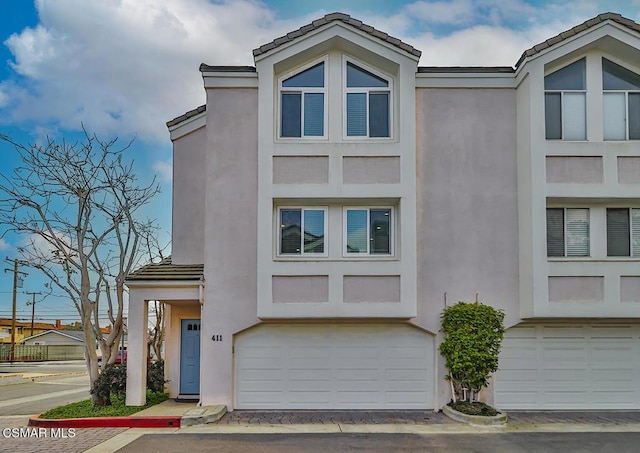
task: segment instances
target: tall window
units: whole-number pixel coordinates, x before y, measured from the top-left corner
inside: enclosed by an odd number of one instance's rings
[[[280,81],[280,107],[281,111],[280,118],[280,137],[286,138],[297,137],[325,137],[325,63],[321,62],[294,75]]]
[[[345,208],[345,246],[344,253],[348,255],[392,255],[392,208]]]
[[[586,140],[586,63],[584,58],[546,76],[544,80],[545,92],[545,131],[547,139]]]
[[[346,66],[346,137],[390,137],[390,117],[391,81],[383,77],[347,61]]]
[[[633,140],[640,139],[640,75],[633,72],[615,63],[603,58],[602,65],[604,115],[604,140]]]
[[[280,228],[279,229],[279,255],[325,255],[326,208],[280,208],[279,213]]]
[[[640,257],[640,209],[632,208],[607,208],[607,256],[616,256]]]
[[[589,229],[589,209],[583,208],[547,208],[547,257],[584,257],[590,255]]]

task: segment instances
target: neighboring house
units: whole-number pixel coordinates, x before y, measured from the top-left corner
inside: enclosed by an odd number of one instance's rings
[[[0,343],[11,343],[11,337],[12,319],[8,318],[0,318]],[[15,321],[16,329],[15,342],[18,343],[22,342],[25,337],[31,335],[31,323],[27,322]],[[53,329],[59,329],[61,326],[59,319],[55,325],[48,323],[34,322],[33,327],[33,335],[38,334]]]
[[[229,409],[439,409],[451,399],[439,346],[440,315],[446,304],[477,299],[505,311],[507,331],[498,372],[482,398],[502,409],[640,409],[640,98],[640,25],[613,13],[602,14],[524,52],[514,67],[418,67],[420,51],[345,14],[333,13],[254,50],[255,67],[200,66],[208,103],[167,123],[174,146],[173,258],[134,271],[126,280],[130,290],[127,404],[143,404],[146,368],[130,366],[145,363],[149,300],[166,303],[166,369],[171,397],[198,397],[203,405],[226,404]]]
[[[23,339],[21,343],[27,345],[85,345],[84,336],[84,332],[80,331],[71,331],[49,330]]]

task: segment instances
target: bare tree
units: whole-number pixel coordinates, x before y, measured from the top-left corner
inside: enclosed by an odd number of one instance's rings
[[[45,144],[23,145],[0,133],[0,140],[13,144],[22,161],[11,176],[0,175],[0,222],[6,225],[7,229],[26,236],[26,244],[19,249],[23,259],[46,275],[54,285],[67,294],[79,313],[83,327],[86,352],[86,362],[92,391],[99,374],[95,341],[101,350],[104,363],[114,363],[123,328],[123,312],[125,301],[124,278],[140,263],[141,255],[147,255],[145,248],[155,231],[154,222],[138,220],[139,210],[160,190],[154,179],[149,185],[140,185],[133,171],[131,162],[124,162],[123,155],[132,143],[116,149],[116,139],[104,142],[85,131],[82,142],[70,143],[48,139]],[[103,335],[99,324],[100,304],[106,302],[106,313],[113,327],[109,334]],[[92,392],[93,405],[111,404],[109,400],[100,398]]]
[[[165,327],[164,304],[160,301],[155,301],[153,306],[155,317],[155,322],[153,327],[151,330],[149,338],[149,345],[153,350],[157,359],[162,361],[162,345],[164,341]]]

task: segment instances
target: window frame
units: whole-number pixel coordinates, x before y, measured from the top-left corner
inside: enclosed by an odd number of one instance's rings
[[[640,259],[640,249],[637,254],[634,251],[634,238],[640,241],[640,231],[637,236],[634,236],[634,228],[640,229],[640,227],[636,226],[633,220],[633,210],[639,211],[640,215],[640,208],[632,206],[622,206],[618,207],[614,206],[608,206],[605,210],[605,230],[606,252],[607,259]],[[621,210],[626,210],[627,214],[629,234],[628,241],[629,239],[629,255],[610,255],[608,243],[609,241],[609,223],[608,214],[610,209]]]
[[[342,220],[343,233],[342,250],[342,254],[343,258],[384,259],[395,257],[395,206],[385,205],[367,206],[357,205],[351,206],[342,206],[343,213]],[[347,210],[367,210],[367,239],[367,253],[349,253],[347,250]],[[370,214],[371,210],[390,210],[389,229],[389,254],[383,253],[372,254],[370,250],[371,239],[370,222]]]
[[[329,206],[299,205],[279,205],[276,210],[276,257],[290,259],[303,259],[328,257],[328,226]],[[282,227],[281,214],[282,210],[301,210],[301,246],[299,254],[287,253],[282,253]],[[323,253],[304,252],[304,210],[323,211],[324,250]]]
[[[328,138],[328,113],[329,59],[327,54],[322,57],[314,60],[281,75],[277,79],[277,119],[276,134],[277,140],[289,141],[292,140],[324,140]],[[301,110],[300,115],[301,135],[297,137],[282,136],[282,113],[283,115],[282,96],[283,93],[300,93],[301,97]],[[323,93],[323,135],[304,135],[304,98],[306,93]],[[283,87],[283,82],[292,77],[320,64],[323,63],[324,79],[324,87]]]
[[[545,140],[562,141],[575,141],[580,142],[587,141],[588,126],[587,123],[587,84],[588,62],[585,55],[584,56],[544,74],[543,81],[543,87],[547,77],[572,65],[584,59],[585,82],[584,83],[585,88],[581,90],[573,89],[548,89],[544,88],[544,97],[543,104],[545,131]],[[584,102],[583,121],[584,119],[584,138],[566,138],[566,133],[565,128],[567,121],[565,121],[565,113],[567,110],[565,104],[567,94],[581,94]],[[548,94],[560,94],[560,122],[561,120],[560,131],[561,135],[560,138],[549,138],[547,135],[547,117],[546,106]]]
[[[605,98],[607,94],[624,94],[624,120],[625,138],[607,138],[606,124],[603,121],[603,141],[635,141],[640,140],[640,135],[636,138],[630,138],[629,102],[629,94],[635,94],[640,96],[640,88],[634,90],[632,89],[604,89],[604,75],[605,71],[604,67],[605,65],[604,60],[606,60],[613,64],[637,75],[637,71],[630,69],[624,65],[603,56],[600,58],[601,64],[601,76],[603,80],[602,85],[603,104],[602,109],[604,118],[606,118],[607,113],[605,109]]]
[[[583,259],[592,258],[592,240],[591,231],[592,215],[591,208],[587,207],[582,207],[572,206],[568,207],[556,206],[547,206],[545,211],[546,219],[546,228],[545,226],[546,233],[545,237],[546,245],[546,253],[547,259],[561,259],[565,258],[576,259]],[[586,255],[570,255],[568,252],[569,248],[568,243],[568,220],[567,211],[571,210],[586,210],[588,222],[587,223],[588,229],[587,233],[588,245],[588,251]],[[563,255],[549,255],[549,248],[548,210],[558,210],[562,208],[563,216],[562,223],[563,221]]]
[[[342,58],[342,103],[343,125],[343,140],[348,141],[364,140],[369,141],[389,141],[394,139],[394,81],[393,77],[356,59],[343,53]],[[388,123],[389,137],[371,137],[369,127],[369,100],[371,92],[376,93],[388,93],[389,98],[388,105]],[[366,97],[366,135],[358,136],[349,136],[347,132],[347,98],[349,93],[365,93]],[[388,83],[388,87],[347,87],[347,66],[348,62],[384,80]]]

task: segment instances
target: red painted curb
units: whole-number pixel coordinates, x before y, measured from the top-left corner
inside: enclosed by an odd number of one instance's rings
[[[28,426],[52,428],[92,428],[115,427],[138,428],[179,428],[181,416],[150,416],[107,417],[74,418],[66,419],[44,419],[34,416],[29,419]]]

